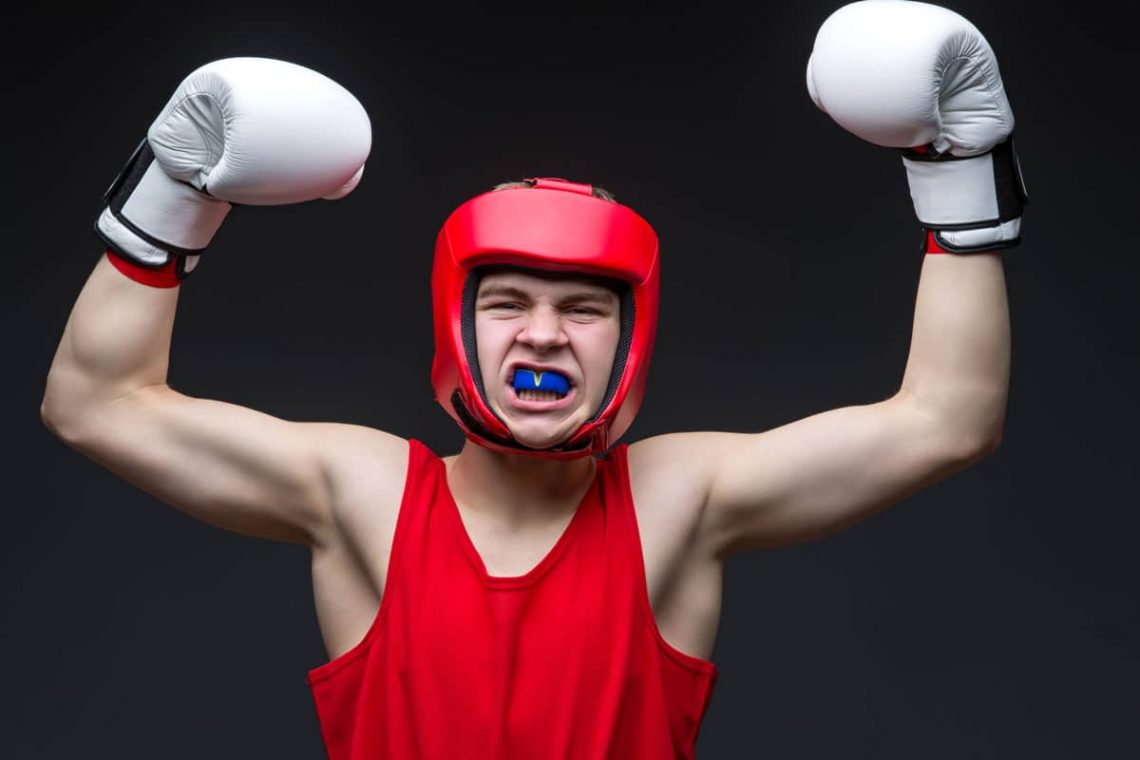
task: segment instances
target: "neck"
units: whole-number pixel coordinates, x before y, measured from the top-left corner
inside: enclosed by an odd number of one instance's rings
[[[458,455],[446,459],[449,485],[455,499],[467,509],[517,525],[545,522],[558,518],[575,509],[594,479],[595,467],[594,457],[588,455],[568,460],[557,460],[497,452],[467,440]]]

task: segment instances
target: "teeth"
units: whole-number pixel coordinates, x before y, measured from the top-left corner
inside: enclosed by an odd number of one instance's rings
[[[523,400],[536,401],[556,401],[562,397],[554,391],[547,391],[523,390],[518,392],[519,398]]]

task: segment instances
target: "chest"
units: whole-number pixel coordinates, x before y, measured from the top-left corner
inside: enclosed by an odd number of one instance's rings
[[[720,614],[723,570],[719,562],[702,550],[699,521],[700,504],[661,478],[630,478],[648,598],[660,634],[668,644],[685,653],[707,660],[711,655]],[[399,504],[390,510],[373,508],[347,511],[351,517],[346,524],[347,541],[342,549],[314,557],[313,576],[318,617],[330,657],[347,650],[361,638],[374,618],[384,591]],[[463,537],[490,576],[515,578],[530,573],[561,547],[573,522],[573,512],[559,520],[527,530],[509,529],[459,507]]]

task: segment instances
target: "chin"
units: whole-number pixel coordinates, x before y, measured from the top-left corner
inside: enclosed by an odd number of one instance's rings
[[[528,420],[519,425],[508,419],[508,427],[514,440],[518,443],[529,448],[541,450],[561,445],[568,441],[574,432],[580,428],[582,421],[578,420],[561,420],[551,423],[545,423],[535,420]]]
[[[570,437],[570,431],[564,434],[551,436],[547,435],[539,435],[529,436],[523,431],[512,429],[512,437],[518,443],[529,448],[539,450],[548,449],[565,443]]]

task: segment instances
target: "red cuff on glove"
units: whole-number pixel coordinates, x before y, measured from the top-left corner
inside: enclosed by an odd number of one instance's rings
[[[926,251],[927,254],[945,254],[949,252],[938,244],[933,230],[927,230]]]
[[[168,263],[159,268],[150,268],[142,266],[117,254],[113,249],[107,248],[106,253],[107,257],[114,266],[127,277],[139,283],[153,287],[164,288],[176,287],[180,285],[181,281],[177,273],[178,256],[171,256]]]

